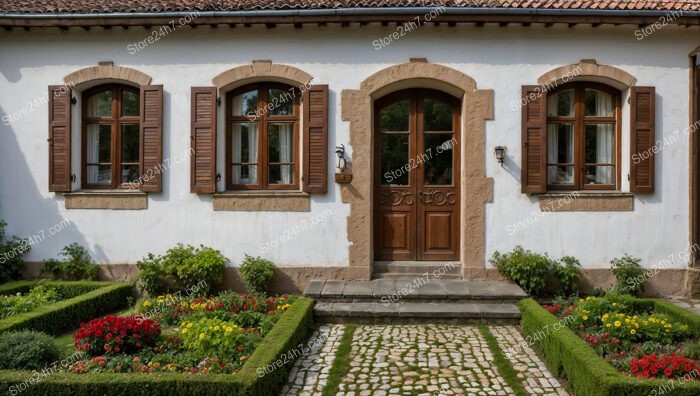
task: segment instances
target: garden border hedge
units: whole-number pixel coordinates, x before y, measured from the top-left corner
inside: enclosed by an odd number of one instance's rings
[[[27,389],[28,394],[42,396],[72,396],[86,394],[115,395],[143,395],[166,396],[184,395],[231,396],[266,396],[277,394],[287,379],[291,364],[285,365],[262,376],[258,374],[258,368],[273,366],[277,360],[307,339],[313,327],[313,300],[303,297],[296,300],[273,327],[247,361],[237,375],[216,374],[198,375],[171,373],[151,373],[147,374],[133,373],[96,373],[80,374],[60,373],[50,374]],[[12,393],[9,388],[24,382],[29,383],[32,373],[25,371],[0,371],[0,395],[15,395],[23,393]]]
[[[0,286],[0,294],[5,295],[28,291],[33,287],[40,284],[58,289],[59,293],[73,297],[40,307],[33,311],[15,315],[0,320],[0,333],[17,330],[30,330],[41,331],[51,335],[55,335],[67,330],[71,330],[81,323],[114,311],[124,308],[128,305],[128,297],[132,296],[133,285],[128,283],[101,282],[89,281],[66,282],[40,281],[19,281]]]
[[[550,370],[554,375],[567,377],[570,388],[579,396],[629,396],[657,394],[664,388],[668,394],[669,387],[673,386],[673,395],[684,396],[695,396],[700,394],[700,381],[694,380],[684,382],[656,379],[639,379],[622,374],[604,360],[585,341],[561,324],[561,320],[540,306],[535,300],[529,298],[522,300],[517,304],[521,312],[521,326],[526,339],[541,352]],[[668,302],[650,299],[634,299],[640,306],[652,304],[661,312],[688,324],[696,337],[700,331],[700,317],[674,306]],[[553,331],[543,332],[551,327]],[[542,337],[537,336],[546,334]]]

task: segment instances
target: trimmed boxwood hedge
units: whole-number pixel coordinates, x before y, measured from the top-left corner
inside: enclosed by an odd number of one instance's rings
[[[313,300],[306,298],[300,298],[284,313],[236,375],[215,374],[197,375],[174,373],[155,373],[151,374],[129,373],[98,373],[78,374],[62,373],[50,374],[26,388],[27,394],[42,396],[70,396],[88,394],[111,395],[142,395],[165,396],[187,395],[228,396],[267,396],[277,394],[287,380],[291,363],[263,375],[259,375],[263,368],[274,365],[283,355],[305,341],[313,328]],[[24,371],[0,371],[0,395],[18,395],[12,392],[20,383],[27,382],[32,378],[32,373]]]
[[[132,294],[133,288],[132,284],[88,281],[70,282],[33,282],[22,281],[0,286],[0,294],[11,294],[28,291],[33,287],[39,284],[55,288],[66,299],[44,306],[40,307],[33,311],[15,315],[0,320],[0,333],[18,330],[31,330],[40,331],[53,335],[75,328],[82,322],[125,308],[128,304],[128,299]]]
[[[566,377],[570,388],[579,396],[627,396],[657,394],[663,394],[662,389],[667,394],[683,396],[700,396],[700,381],[693,379],[684,382],[659,379],[638,379],[619,372],[602,358],[583,340],[567,328],[560,319],[548,312],[532,299],[523,299],[518,304],[521,314],[521,325],[527,341],[541,352],[553,374]],[[688,324],[696,337],[700,328],[700,317],[674,306],[668,302],[650,299],[634,299],[640,308],[653,306],[657,311],[668,315],[674,319]]]

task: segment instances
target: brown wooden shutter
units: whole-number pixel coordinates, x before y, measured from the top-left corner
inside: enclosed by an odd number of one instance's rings
[[[54,192],[71,192],[71,186],[71,89],[64,85],[53,85],[49,87],[49,135],[48,139],[49,147],[49,191]]]
[[[546,192],[546,135],[547,131],[546,102],[546,94],[542,86],[522,86],[522,138],[521,191],[528,194]]]
[[[631,118],[630,124],[631,158],[630,191],[636,193],[654,193],[654,159],[655,155],[653,149],[655,142],[655,87],[631,87]]]
[[[141,110],[141,122],[140,126],[141,132],[141,167],[142,171],[141,186],[141,190],[145,192],[162,192],[162,174],[163,170],[162,159],[162,152],[163,140],[162,136],[163,124],[163,89],[162,85],[154,85],[152,86],[141,86],[140,96]]]
[[[191,87],[191,170],[190,181],[192,193],[216,193],[216,134],[217,112],[217,87]]]
[[[304,111],[304,145],[305,149],[304,154],[304,176],[303,191],[310,193],[326,193],[328,188],[327,184],[328,174],[328,85],[313,85],[305,92],[303,105]]]

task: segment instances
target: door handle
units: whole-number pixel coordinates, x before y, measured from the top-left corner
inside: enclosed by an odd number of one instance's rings
[[[419,201],[422,203],[424,203],[424,200],[422,191],[418,191],[417,193]]]

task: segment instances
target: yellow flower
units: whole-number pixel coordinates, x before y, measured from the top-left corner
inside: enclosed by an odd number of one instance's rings
[[[615,327],[619,327],[621,324],[621,322],[619,321],[615,321],[614,324]]]
[[[188,323],[187,326],[187,328],[191,328],[193,324],[192,323]]]
[[[617,306],[617,303],[612,303],[613,308],[614,307]]]
[[[148,300],[146,300],[143,304],[144,307],[149,307],[153,304]]]
[[[241,356],[240,359],[242,361],[246,359],[246,356]]]
[[[219,327],[218,325],[214,327],[215,332],[216,331],[220,330],[220,325]]]
[[[634,335],[635,333],[636,335],[636,330],[632,329],[631,331],[630,329],[630,334]]]
[[[186,326],[186,322],[183,322],[179,325],[182,327]]]
[[[228,326],[230,327],[226,327],[225,330],[227,332],[231,332],[233,330],[232,327]]]
[[[188,329],[187,328],[183,328],[181,332],[183,333],[181,334],[185,334],[186,333]]]
[[[204,333],[200,333],[199,335],[199,339],[203,339],[205,335]]]
[[[583,320],[587,320],[588,318],[588,316],[583,316]]]
[[[606,327],[610,328],[608,327],[611,327],[611,324],[609,323],[607,323],[606,326]]]

